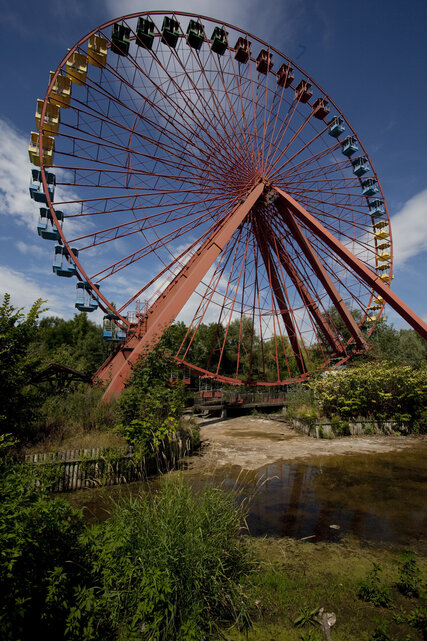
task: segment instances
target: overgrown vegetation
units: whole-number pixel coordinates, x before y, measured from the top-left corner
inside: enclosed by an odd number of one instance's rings
[[[11,432],[19,438],[23,436],[28,426],[34,418],[37,409],[41,403],[35,389],[29,385],[32,377],[38,366],[38,360],[31,352],[29,348],[37,332],[37,320],[43,304],[41,299],[37,300],[26,315],[11,304],[9,294],[5,294],[0,310],[0,396],[1,400],[0,415],[0,434]]]
[[[381,573],[382,569],[380,565],[376,563],[374,563],[372,568],[363,579],[361,579],[358,585],[358,594],[359,598],[376,606],[389,607],[391,601],[390,588],[382,583],[381,578]]]
[[[0,471],[0,585],[0,636],[6,641],[27,640],[32,638],[83,640],[144,639],[156,641],[201,641],[212,637],[219,628],[231,624],[243,627],[249,624],[247,600],[239,582],[251,569],[251,560],[246,542],[239,537],[243,516],[230,495],[214,488],[195,495],[180,482],[167,485],[155,495],[145,494],[116,506],[108,522],[91,527],[86,527],[81,516],[63,499],[50,500],[42,478],[37,486],[36,473],[23,467],[10,467],[3,464]]]
[[[48,498],[47,488],[34,469],[23,466],[9,466],[4,459],[0,466],[0,635],[6,641],[10,640],[39,638],[55,640],[64,637],[64,624],[69,601],[75,586],[79,580],[82,558],[82,548],[79,538],[85,527],[81,514],[72,509],[65,500]]]
[[[407,366],[397,366],[385,363],[366,363],[364,364],[316,377],[308,384],[314,393],[314,397],[320,411],[325,416],[337,416],[348,420],[360,416],[381,421],[393,419],[408,426],[413,432],[424,432],[427,428],[427,370],[417,370]]]
[[[118,401],[118,413],[120,421],[116,429],[131,444],[137,446],[146,455],[157,448],[167,435],[174,433],[179,429],[179,423],[185,407],[185,391],[184,384],[179,380],[169,383],[171,365],[162,356],[164,349],[164,340],[160,342],[151,352],[146,353],[134,366],[125,388]]]
[[[310,543],[288,539],[260,539],[251,541],[257,552],[259,563],[258,570],[247,579],[252,611],[253,626],[246,635],[237,631],[227,634],[228,641],[300,641],[304,639],[326,639],[319,623],[319,608],[336,615],[336,623],[331,630],[331,636],[334,641],[370,641],[383,639],[420,641],[424,640],[422,628],[423,620],[425,592],[418,597],[405,598],[397,588],[398,571],[396,567],[396,552],[382,546],[368,546],[351,539],[345,540],[341,543]],[[391,599],[387,608],[361,599],[357,596],[360,583],[375,565],[380,566],[380,585],[388,590]],[[419,562],[421,574],[425,580],[426,572],[425,559]]]
[[[418,597],[422,590],[422,584],[421,571],[417,563],[417,558],[415,554],[407,551],[402,557],[398,565],[398,569],[399,579],[397,583],[397,587],[402,594],[408,597]]]
[[[181,484],[167,485],[155,495],[145,494],[114,507],[109,521],[89,528],[80,515],[61,499],[52,500],[48,493],[49,478],[36,469],[9,465],[5,456],[0,464],[0,636],[7,641],[37,637],[44,639],[146,641],[201,641],[224,635],[228,639],[319,639],[316,616],[319,606],[338,612],[337,639],[397,639],[396,631],[415,641],[426,637],[426,614],[421,602],[425,592],[422,570],[415,555],[407,554],[397,565],[390,559],[383,576],[377,557],[372,568],[364,577],[358,564],[348,571],[348,549],[335,564],[320,556],[316,566],[308,549],[287,541],[272,564],[274,542],[244,539],[239,535],[244,516],[231,496],[215,489],[193,494]],[[43,301],[37,301],[27,315],[12,306],[7,295],[0,309],[1,398],[0,453],[38,439],[63,440],[97,433],[133,444],[143,457],[161,450],[170,434],[179,430],[185,397],[183,383],[169,380],[176,371],[162,355],[183,340],[188,328],[177,322],[165,334],[155,350],[136,363],[120,401],[106,406],[101,401],[102,389],[77,384],[55,396],[31,384],[35,374],[51,362],[60,362],[91,376],[110,350],[101,338],[101,329],[81,314],[70,321],[50,318],[37,321]],[[288,413],[314,422],[321,413],[331,416],[336,433],[348,433],[350,419],[362,415],[381,421],[395,418],[416,432],[426,429],[426,370],[421,357],[424,349],[412,333],[390,332],[383,325],[368,359],[379,359],[381,364],[368,362],[318,377],[311,386],[297,386],[289,391]],[[242,342],[253,340],[250,322],[243,327],[230,323],[227,347],[220,360],[217,346],[222,344],[221,327],[204,325],[190,347],[192,360],[203,365],[208,353],[222,374],[235,370],[236,356],[233,345],[242,330]],[[262,360],[255,358],[241,361],[242,371],[256,381]],[[311,348],[312,362],[321,357],[318,345]],[[270,349],[273,363],[273,344],[265,345],[267,369]],[[255,564],[252,549],[258,549],[259,561]],[[378,609],[383,613],[381,621],[373,620]],[[289,349],[290,369],[297,371]],[[357,615],[354,623],[355,597],[358,593]],[[360,619],[367,632],[360,636]],[[397,356],[403,350],[408,358]]]

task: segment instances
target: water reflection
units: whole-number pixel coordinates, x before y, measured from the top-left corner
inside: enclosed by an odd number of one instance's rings
[[[288,536],[298,538],[312,537],[312,541],[337,540],[344,534],[351,534],[363,540],[383,541],[407,545],[421,541],[427,529],[427,508],[426,501],[427,477],[426,458],[427,444],[422,442],[418,448],[383,454],[356,455],[317,457],[309,461],[290,462],[280,461],[255,471],[243,471],[238,467],[221,467],[210,473],[199,469],[183,471],[184,480],[196,488],[211,485],[237,490],[240,501],[244,500],[249,510],[247,522],[251,535]],[[136,483],[120,488],[106,488],[68,495],[72,501],[85,505],[92,521],[107,518],[112,495],[135,493],[141,490],[142,484]],[[162,480],[151,481],[148,487],[155,488]]]
[[[317,459],[313,462],[301,462],[297,463],[281,462],[267,466],[257,472],[257,479],[251,479],[249,485],[259,482],[261,475],[269,479],[254,495],[251,504],[248,523],[251,534],[256,535],[262,534],[300,538],[314,536],[316,540],[334,540],[341,534],[348,533],[362,539],[400,543],[404,544],[421,540],[427,529],[427,506],[426,502],[427,470],[425,463],[426,447],[414,451],[394,452],[390,454],[339,456]],[[247,478],[244,483],[248,491]],[[331,529],[331,525],[340,527]]]

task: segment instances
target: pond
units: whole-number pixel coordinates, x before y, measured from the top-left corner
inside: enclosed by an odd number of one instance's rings
[[[196,488],[212,485],[235,490],[239,501],[244,501],[248,511],[247,523],[251,536],[287,536],[299,539],[308,538],[314,542],[327,540],[332,541],[349,534],[366,541],[380,541],[404,545],[420,544],[427,530],[427,468],[426,463],[427,443],[420,441],[419,446],[389,453],[364,454],[314,457],[309,460],[279,461],[253,471],[246,471],[236,466],[220,467],[210,472],[198,466],[179,472],[173,472],[162,478],[144,483],[134,483],[124,486],[84,490],[67,496],[74,505],[85,508],[86,517],[91,522],[108,518],[112,499],[116,500],[123,495],[134,495],[146,488],[154,489],[167,478],[182,473],[185,482]]]

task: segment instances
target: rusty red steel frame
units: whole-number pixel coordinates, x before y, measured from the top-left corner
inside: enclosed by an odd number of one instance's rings
[[[303,300],[318,326],[331,347],[335,356],[345,353],[345,347],[337,339],[325,317],[322,313],[303,281],[300,277],[283,245],[278,243],[274,233],[267,219],[264,219],[263,224],[267,233],[266,237],[271,240],[270,244],[277,257],[298,291],[301,298]]]
[[[289,309],[284,291],[284,283],[280,281],[266,238],[265,229],[260,221],[254,216],[253,224],[255,237],[258,243],[271,286],[271,290],[275,297],[283,320],[298,368],[301,374],[305,373],[306,369],[298,340],[298,336],[292,316]]]
[[[297,222],[284,206],[282,191],[276,190],[281,197],[276,204],[284,220],[300,247],[310,263],[314,272],[321,282],[328,293],[334,305],[354,339],[359,349],[366,349],[366,342],[360,329],[350,311],[345,304],[342,297],[336,288],[314,249],[304,234]]]
[[[160,339],[163,332],[173,321],[181,310],[224,247],[246,216],[263,193],[265,186],[261,181],[248,194],[246,198],[219,223],[211,235],[189,260],[148,311],[147,328],[123,363],[123,354],[117,355],[121,364],[117,371],[113,370],[112,379],[104,395],[105,400],[109,400],[111,396],[117,394],[123,389],[126,379],[130,372],[132,363],[148,348],[152,348]],[[114,358],[108,365],[114,369]]]
[[[393,264],[392,235],[387,207],[378,176],[365,149],[346,117],[317,83],[284,54],[259,38],[220,20],[184,12],[172,13],[178,27],[177,44],[169,46],[161,25],[166,11],[138,12],[118,20],[131,37],[127,55],[119,55],[113,41],[116,19],[101,25],[70,48],[49,81],[38,123],[38,145],[41,150],[57,81],[69,79],[75,55],[89,57],[92,36],[100,36],[109,51],[101,73],[89,63],[83,87],[74,84],[55,135],[54,154],[45,168],[55,172],[56,190],[50,190],[44,166],[44,154],[40,154],[41,181],[50,218],[76,276],[105,315],[105,337],[114,340],[127,335],[93,377],[109,385],[105,397],[120,393],[136,359],[157,342],[174,319],[185,319],[186,327],[170,359],[199,376],[225,383],[274,386],[305,380],[313,370],[344,362],[354,353],[362,352],[387,302],[425,338],[427,326],[390,289]],[[344,145],[353,139],[375,187],[368,192]],[[135,18],[149,18],[154,34],[150,48],[139,46]],[[204,39],[197,52],[190,44],[183,17],[200,23]],[[251,42],[248,58],[243,64],[235,53],[239,37]],[[221,56],[212,47],[217,29],[225,31],[226,46]],[[275,61],[262,70],[258,64],[257,47]],[[346,131],[338,136],[330,128],[338,119]],[[375,201],[380,203],[378,218],[372,213]],[[375,264],[382,272],[381,277],[369,266]],[[318,114],[319,100],[327,109]],[[116,329],[108,334],[112,318]],[[203,343],[209,330],[209,343]]]
[[[285,221],[301,240],[301,248],[304,243],[303,234],[295,218],[297,218],[316,235],[320,238],[360,276],[375,292],[383,297],[385,301],[425,339],[427,339],[427,324],[400,299],[379,277],[375,272],[370,269],[336,238],[312,215],[293,198],[277,187],[281,211],[285,212],[284,217]],[[321,270],[317,274],[321,278]],[[310,251],[307,245],[306,250]]]
[[[104,382],[111,378],[105,396],[106,401],[121,391],[131,370],[131,366],[144,351],[153,347],[160,339],[163,332],[172,323],[232,236],[260,199],[266,188],[264,183],[259,182],[230,214],[222,219],[210,235],[156,300],[147,312],[144,320],[118,351],[107,360],[97,374]],[[366,342],[358,326],[327,273],[315,251],[303,232],[297,219],[320,238],[399,313],[414,329],[427,339],[427,325],[383,283],[376,273],[369,269],[304,208],[294,199],[279,188],[274,188],[279,197],[276,203],[277,208],[331,299],[353,337],[358,348],[366,349]],[[301,375],[307,371],[298,341],[297,334],[273,257],[272,250],[293,280],[326,337],[337,354],[343,353],[343,346],[335,339],[332,331],[288,259],[284,248],[278,245],[278,241],[268,222],[262,220],[255,210],[252,221],[254,232],[287,333]]]

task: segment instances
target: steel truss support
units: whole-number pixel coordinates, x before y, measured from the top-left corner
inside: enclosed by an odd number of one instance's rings
[[[286,222],[291,229],[292,233],[296,232],[302,241],[299,245],[303,248],[303,234],[296,220],[296,217],[341,258],[359,276],[378,294],[382,296],[386,302],[424,338],[427,339],[427,324],[410,309],[379,277],[375,272],[370,269],[326,229],[323,225],[288,194],[278,188],[274,188],[279,197],[276,202]],[[320,272],[316,272],[316,274],[320,277]]]
[[[267,230],[258,219],[253,221],[253,225],[254,231],[263,260],[268,277],[277,302],[278,308],[283,320],[292,350],[299,370],[302,375],[307,372],[302,355],[300,346],[298,342],[298,338],[293,319],[288,307],[281,283],[275,267],[273,259],[268,245],[266,241],[267,234]]]
[[[275,188],[275,191],[279,194],[279,198],[275,202],[277,208],[283,219],[311,265],[314,272],[324,287],[341,317],[347,328],[353,337],[358,349],[366,349],[367,345],[362,333],[353,316],[343,300],[341,295],[336,288],[314,249],[300,227],[294,215],[294,207],[293,203],[298,207],[303,208],[287,194],[279,189]]]
[[[146,328],[144,332],[136,332],[124,346],[128,352],[127,357],[120,348],[112,359],[106,364],[109,369],[107,376],[111,374],[112,378],[103,398],[108,401],[112,396],[119,394],[123,388],[132,365],[147,349],[153,347],[160,339],[163,333],[174,320],[234,233],[263,193],[265,186],[261,181],[250,191],[244,200],[225,216],[221,220],[201,246],[180,271],[147,311],[146,321]],[[98,377],[105,380],[103,367],[97,373]]]
[[[321,311],[293,265],[289,255],[273,231],[265,216],[263,222],[267,231],[267,237],[273,250],[276,254],[283,267],[292,281],[301,299],[306,306],[320,331],[329,344],[332,350],[334,355],[345,354],[345,349],[335,335]],[[270,242],[273,237],[275,242]]]

